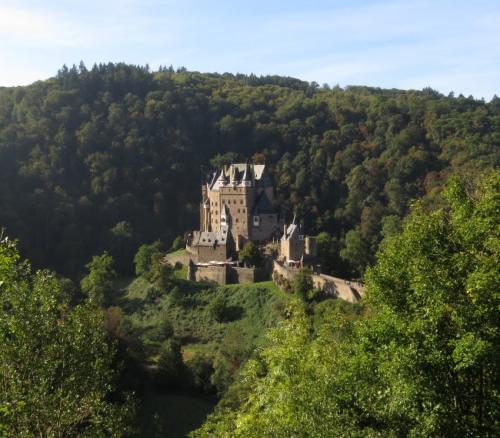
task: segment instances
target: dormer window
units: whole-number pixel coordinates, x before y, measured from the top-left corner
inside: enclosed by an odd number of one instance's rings
[[[258,216],[253,216],[253,226],[258,227],[260,226],[260,217]]]

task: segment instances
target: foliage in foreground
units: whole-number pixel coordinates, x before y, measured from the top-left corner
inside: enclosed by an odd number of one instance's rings
[[[115,376],[113,369],[115,350],[106,338],[102,312],[87,303],[70,308],[61,280],[46,271],[33,272],[28,264],[20,262],[16,247],[5,241],[0,244],[0,436],[38,436],[51,437],[74,436],[122,436],[129,432],[132,415],[132,406],[130,400],[119,396],[113,384]]]
[[[338,310],[313,334],[311,322],[299,308],[294,309],[294,316],[269,334],[271,345],[245,367],[241,382],[247,393],[238,409],[219,409],[194,436],[252,437],[333,436],[365,437],[498,436],[500,429],[500,360],[499,281],[500,173],[496,173],[476,190],[453,181],[447,192],[447,204],[440,210],[430,213],[418,205],[404,225],[402,233],[386,240],[376,265],[367,275],[369,313],[358,319],[350,318]]]

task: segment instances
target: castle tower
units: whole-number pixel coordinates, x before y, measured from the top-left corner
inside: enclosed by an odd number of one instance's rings
[[[205,229],[215,232],[220,231],[223,225],[227,225],[238,247],[248,240],[265,241],[270,239],[279,232],[278,216],[272,205],[273,195],[273,190],[271,182],[265,171],[265,166],[246,163],[240,163],[222,167],[219,172],[214,173],[212,180],[206,186],[207,203],[203,217],[205,221]]]

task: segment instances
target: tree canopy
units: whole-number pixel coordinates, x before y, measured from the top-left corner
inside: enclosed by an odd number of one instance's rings
[[[500,322],[498,318],[500,266],[500,172],[488,176],[478,187],[454,179],[447,190],[443,208],[430,212],[423,203],[415,205],[401,232],[385,239],[375,265],[366,275],[368,294],[366,307],[362,313],[349,311],[345,306],[334,307],[319,327],[314,327],[299,304],[292,309],[293,316],[270,333],[270,345],[245,367],[241,381],[244,392],[238,407],[219,409],[194,436],[270,437],[275,436],[423,437],[434,436],[495,437],[500,431],[500,379],[499,360]]]
[[[471,98],[444,96],[436,92],[355,87],[326,89],[292,78],[273,76],[219,75],[169,69],[152,72],[147,68],[121,64],[104,64],[61,69],[55,77],[26,87],[0,88],[0,224],[8,228],[9,235],[19,238],[22,251],[38,266],[48,266],[66,275],[78,278],[85,262],[106,249],[115,260],[117,271],[132,273],[132,257],[140,244],[160,239],[169,246],[175,237],[199,226],[200,177],[212,166],[233,160],[252,160],[267,163],[277,189],[276,208],[288,220],[296,213],[310,235],[325,231],[333,237],[337,253],[343,249],[344,263],[328,268],[340,274],[359,274],[373,261],[388,217],[404,218],[412,201],[425,195],[432,204],[450,173],[469,176],[500,163],[500,106],[494,101],[489,103]]]
[[[86,303],[71,307],[63,290],[64,284],[53,274],[47,271],[33,271],[27,262],[21,262],[16,247],[5,241],[0,243],[0,335],[0,436],[122,436],[130,432],[130,427],[133,417],[132,404],[117,391],[115,380],[115,348],[108,338],[103,327],[104,318],[101,311]]]

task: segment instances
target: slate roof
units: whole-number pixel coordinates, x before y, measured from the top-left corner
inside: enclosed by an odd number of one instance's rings
[[[213,190],[218,191],[219,187],[222,182],[229,182],[234,183],[242,181],[253,181],[258,185],[262,187],[266,187],[270,185],[270,181],[265,172],[265,165],[261,164],[236,163],[228,166],[224,166],[220,172],[220,173],[215,172],[210,185],[210,189]]]
[[[256,200],[254,210],[254,214],[269,214],[274,213],[274,210],[270,201],[265,191],[263,191]]]
[[[221,230],[217,232],[199,231],[195,231],[193,234],[192,246],[204,246],[225,245],[227,244],[228,236],[228,231],[227,227],[221,227]]]

